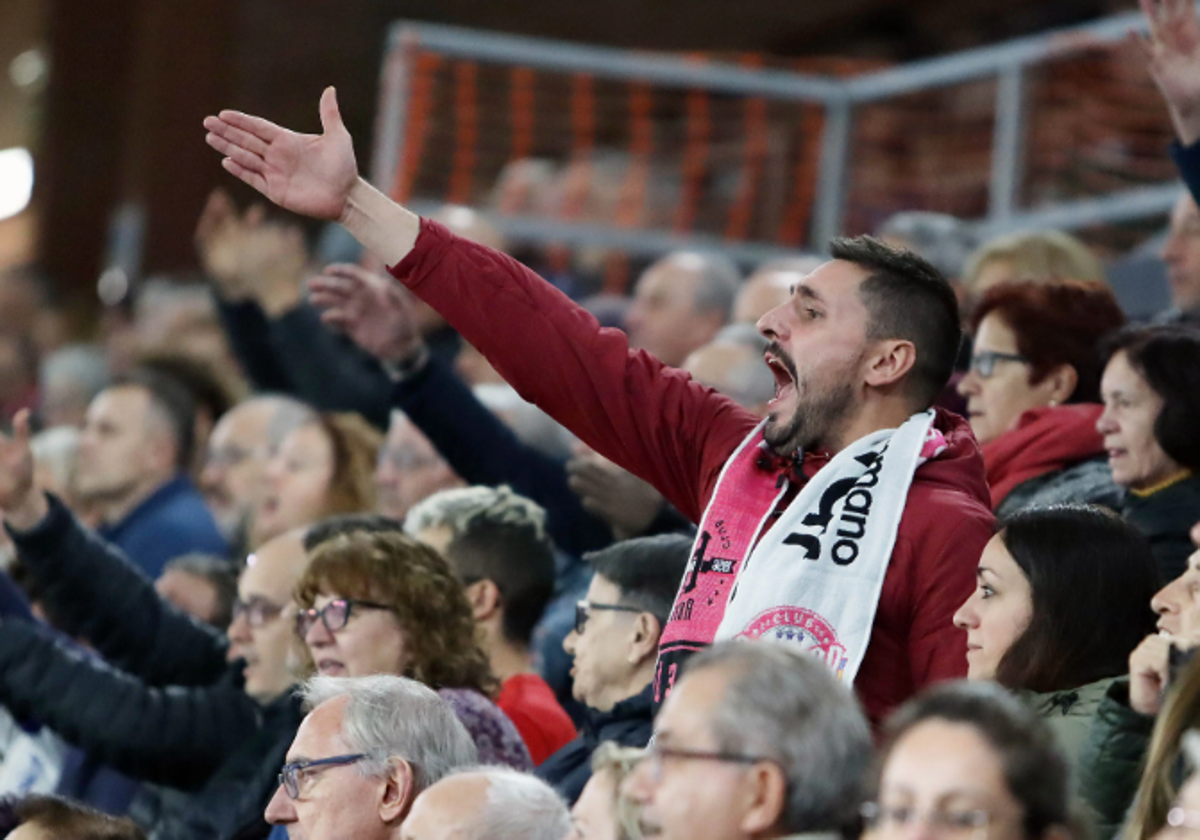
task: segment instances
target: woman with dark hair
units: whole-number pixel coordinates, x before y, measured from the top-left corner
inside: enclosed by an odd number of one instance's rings
[[[397,530],[357,531],[333,535],[309,550],[309,564],[296,587],[296,633],[305,644],[318,673],[329,676],[356,677],[382,673],[404,675],[428,685],[449,702],[475,740],[481,763],[499,763],[532,770],[531,758],[515,726],[491,700],[499,687],[477,638],[476,623],[461,582],[444,559],[432,549]]]
[[[1154,631],[1155,618],[1149,604],[1158,587],[1157,568],[1144,537],[1113,513],[1101,508],[1080,505],[1026,510],[1003,521],[979,560],[977,589],[954,616],[955,624],[967,631],[968,679],[991,680],[1020,693],[1050,724],[1070,760],[1077,761],[1096,709],[1112,681],[1127,672],[1127,658],[1147,634]]]
[[[1107,452],[1114,482],[1128,490],[1121,508],[1122,514],[1148,537],[1165,581],[1174,579],[1184,571],[1192,546],[1187,532],[1200,518],[1200,399],[1200,330],[1161,326],[1123,329],[1104,344],[1107,357],[1101,387],[1105,408],[1096,425]]]
[[[970,318],[974,342],[970,367],[957,386],[960,394],[967,399],[967,415],[982,451],[994,509],[1002,517],[1027,507],[1066,503],[1089,503],[1117,507],[1121,493],[1111,480],[1101,437],[1094,426],[1101,413],[1099,385],[1103,363],[1099,349],[1100,340],[1126,320],[1108,286],[1098,281],[1055,280],[1002,283],[989,289]]]
[[[935,686],[906,703],[887,721],[875,801],[865,804],[863,813],[869,837],[876,840],[940,836],[985,837],[989,840],[1067,840],[1073,836],[1068,765],[1040,717],[1006,691],[994,685],[958,681]]]
[[[303,527],[332,515],[369,512],[375,508],[374,466],[382,435],[356,414],[321,414],[314,421],[298,427],[284,438],[266,467],[264,493],[254,512],[251,528],[251,543],[255,546],[295,528]]]

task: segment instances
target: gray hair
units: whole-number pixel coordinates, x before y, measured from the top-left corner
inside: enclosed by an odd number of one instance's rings
[[[470,818],[463,832],[467,840],[562,840],[572,829],[567,805],[559,794],[545,782],[534,776],[508,767],[494,766],[479,766],[456,771],[454,775],[479,775],[489,781],[486,804],[481,811]]]
[[[698,280],[693,301],[693,310],[697,312],[719,311],[727,322],[731,315],[734,301],[742,280],[742,275],[736,264],[729,258],[719,253],[705,252],[677,251],[666,255],[662,260],[667,261],[683,258],[699,262]]]
[[[259,401],[274,405],[275,410],[268,424],[267,433],[267,443],[272,448],[278,447],[291,432],[318,419],[318,412],[310,405],[287,395],[275,394],[255,396],[251,401]]]
[[[80,398],[85,405],[109,384],[110,377],[108,364],[101,346],[91,344],[72,344],[55,351],[47,356],[40,364],[39,379],[43,386],[54,385],[73,386],[78,389]]]
[[[788,833],[848,831],[856,825],[865,795],[866,774],[872,759],[872,744],[869,727],[854,697],[821,661],[782,642],[740,640],[717,644],[689,660],[684,676],[715,667],[731,673],[724,699],[716,708],[711,725],[720,750],[733,753],[769,757],[778,763],[787,776],[787,802],[781,818]]]
[[[953,279],[962,277],[968,258],[981,242],[972,224],[947,214],[932,212],[910,211],[896,214],[884,221],[877,231],[879,237],[891,237],[904,240],[910,249],[932,264],[946,277]]]
[[[390,674],[353,678],[315,676],[302,685],[301,692],[307,712],[326,702],[343,697],[348,699],[344,712],[341,736],[352,751],[364,753],[367,757],[358,764],[359,771],[366,777],[387,775],[396,759],[407,761],[413,769],[415,791],[420,792],[458,768],[472,764],[478,760],[474,742],[450,705],[431,689],[412,679]]]
[[[498,525],[532,528],[537,540],[546,539],[546,511],[533,501],[515,493],[510,487],[503,485],[499,487],[476,486],[450,489],[436,492],[412,507],[405,518],[404,531],[412,537],[429,528],[447,527],[451,532],[451,541],[460,537],[472,527],[483,522]]]

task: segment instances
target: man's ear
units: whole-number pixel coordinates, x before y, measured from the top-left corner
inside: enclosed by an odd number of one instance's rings
[[[648,658],[653,659],[657,657],[659,639],[662,629],[657,619],[651,614],[647,612],[641,612],[636,617],[631,627],[629,641],[628,661],[636,666]]]
[[[390,771],[385,780],[378,808],[380,818],[386,824],[397,824],[406,817],[415,797],[415,780],[412,766],[405,760],[392,757]]]
[[[899,339],[890,339],[876,342],[874,347],[868,355],[866,361],[868,366],[865,372],[865,384],[874,387],[884,387],[894,385],[904,378],[916,365],[916,346],[910,341]]]
[[[753,766],[748,776],[742,802],[743,812],[740,827],[747,836],[760,836],[773,832],[782,821],[787,805],[787,780],[783,769],[775,763],[763,761]]]
[[[474,620],[481,621],[490,618],[496,614],[502,607],[502,596],[496,584],[491,579],[483,579],[466,587],[465,592],[472,609]]]

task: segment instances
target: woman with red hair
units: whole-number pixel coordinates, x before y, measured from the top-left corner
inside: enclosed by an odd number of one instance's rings
[[[1123,325],[1125,319],[1110,289],[1100,281],[1011,281],[988,289],[972,316],[974,344],[970,367],[957,389],[967,400],[967,416],[982,449],[994,510],[1002,517],[1028,507],[1073,502],[1119,507],[1121,491],[1113,484],[1102,439],[1094,426],[1103,409],[1098,391],[1104,361],[1098,344],[1105,335]]]

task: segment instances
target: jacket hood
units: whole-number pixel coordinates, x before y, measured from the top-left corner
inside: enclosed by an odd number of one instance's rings
[[[913,482],[928,485],[940,485],[945,488],[967,493],[991,510],[990,494],[987,483],[982,453],[968,422],[959,415],[941,408],[936,408],[934,427],[945,437],[947,449],[936,457],[922,464],[915,473]]]

